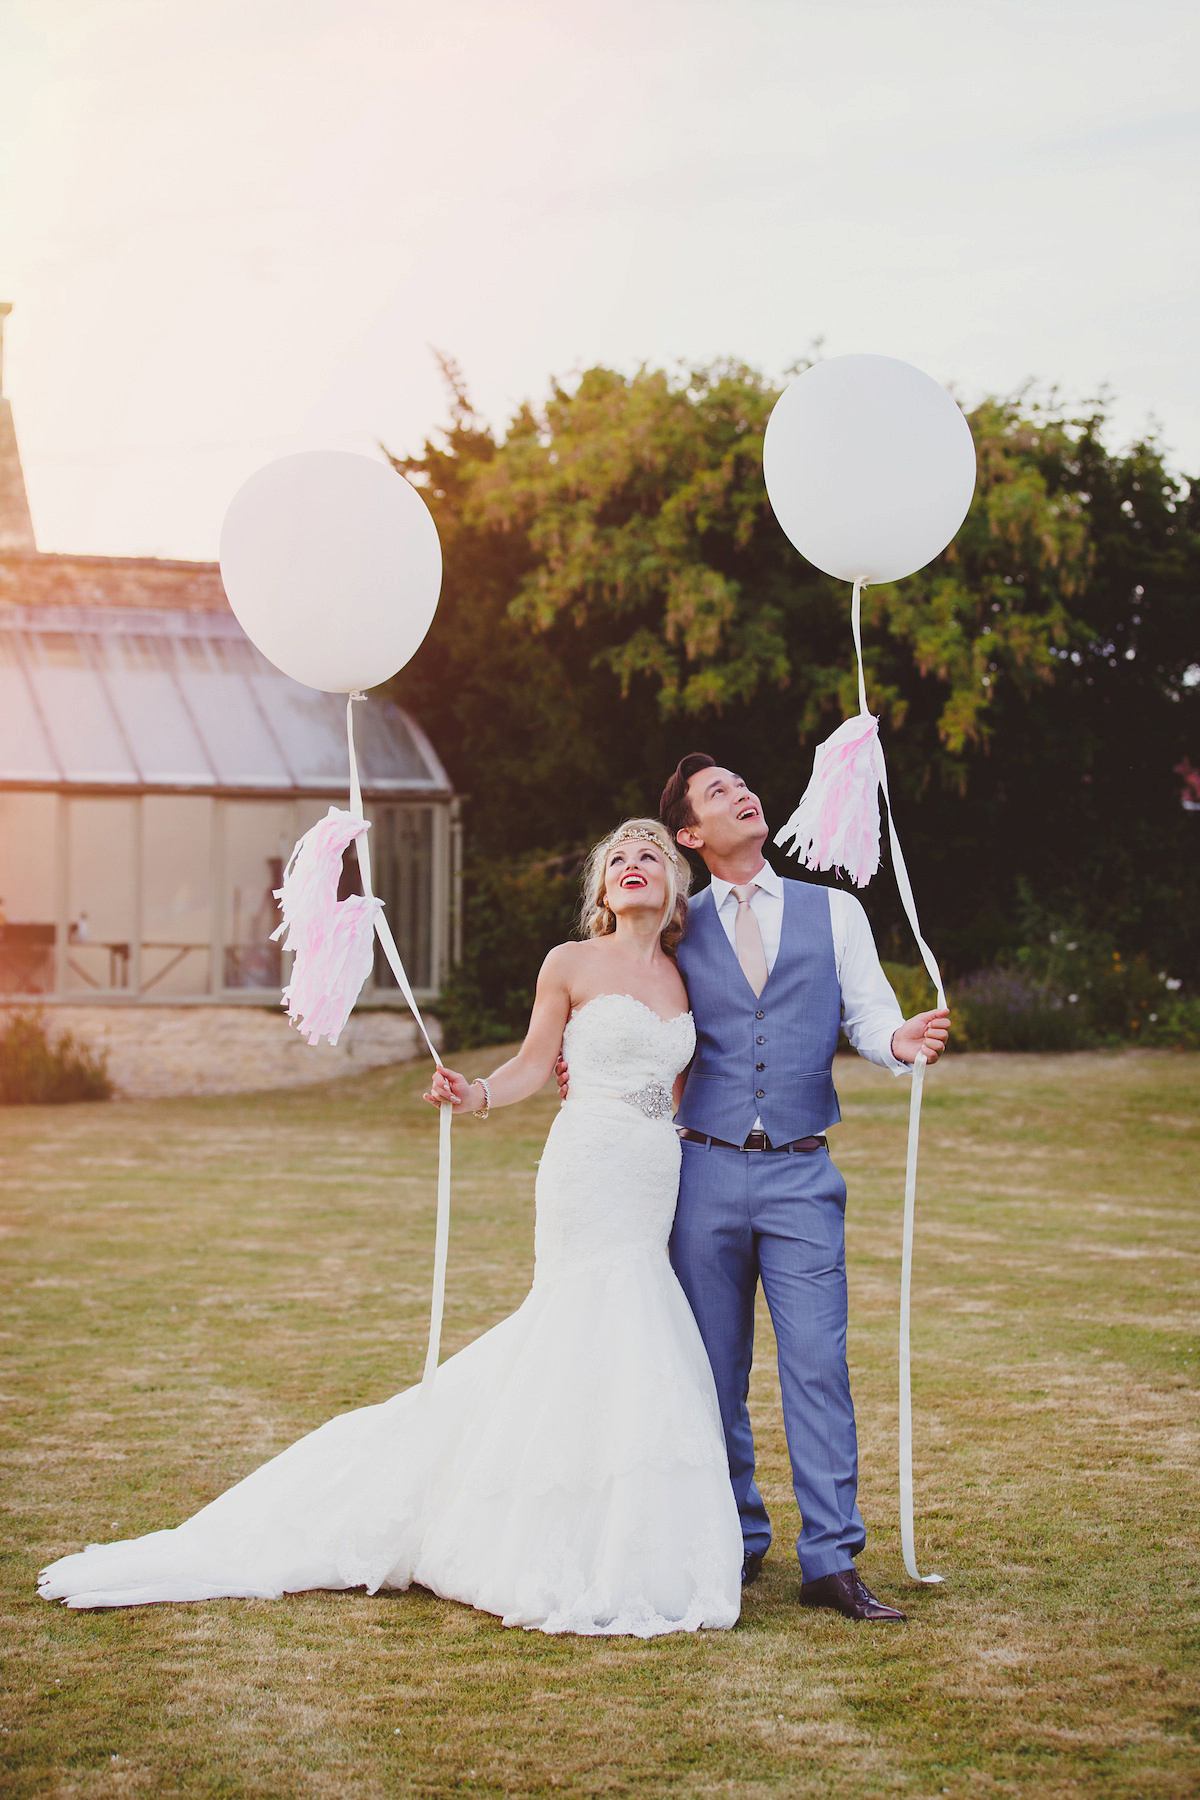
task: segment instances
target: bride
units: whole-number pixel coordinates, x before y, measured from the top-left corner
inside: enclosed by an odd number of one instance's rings
[[[571,1091],[551,1127],[536,1178],[535,1274],[530,1295],[514,1314],[439,1367],[431,1385],[336,1417],[267,1463],[177,1528],[64,1556],[41,1573],[40,1594],[80,1609],[364,1586],[371,1592],[418,1584],[522,1626],[549,1632],[651,1636],[671,1631],[731,1627],[739,1617],[742,1546],[712,1375],[688,1304],[667,1259],[681,1151],[670,1119],[696,1036],[673,953],[685,917],[688,869],[660,823],[641,819],[622,825],[593,850],[584,875],[583,941],[556,946],[543,963],[527,1037],[519,1052],[485,1080],[438,1068],[426,1099],[479,1117],[534,1093],[547,1081],[562,1045],[571,1065]]]

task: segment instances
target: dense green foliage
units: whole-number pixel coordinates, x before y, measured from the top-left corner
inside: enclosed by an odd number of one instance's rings
[[[15,1010],[0,1025],[0,1104],[53,1104],[110,1098],[113,1090],[104,1059],[80,1043],[68,1031],[51,1038],[42,1015],[37,1011]]]
[[[503,1043],[522,1033],[528,1018],[537,971],[549,947],[571,935],[579,898],[580,858],[572,854],[558,857],[508,860],[479,858],[474,862],[465,896],[464,939],[467,954],[450,975],[439,998],[438,1011],[447,1049],[463,1045]]]
[[[621,814],[654,810],[662,782],[681,753],[700,746],[743,772],[781,823],[806,785],[814,747],[855,703],[847,588],[820,575],[788,545],[765,500],[761,437],[778,389],[755,371],[733,363],[683,373],[587,371],[571,391],[555,385],[543,409],[523,408],[501,440],[474,416],[459,375],[450,364],[451,418],[443,439],[399,464],[423,489],[437,520],[447,561],[443,598],[429,639],[394,687],[429,729],[468,805],[468,963],[459,997],[481,1024],[517,1025],[509,997],[528,993],[541,949],[570,925],[564,862]],[[1200,497],[1167,469],[1153,441],[1117,453],[1106,446],[1103,409],[1076,420],[1028,395],[985,402],[970,415],[981,469],[975,502],[953,546],[922,573],[863,596],[868,699],[881,716],[896,812],[928,934],[952,973],[965,974],[1018,950],[1021,884],[1046,916],[1071,919],[1191,981],[1200,965],[1200,915],[1192,902],[1200,815],[1180,806],[1187,768],[1198,760],[1195,607],[1200,577]],[[910,941],[886,872],[864,896],[883,948],[907,961]],[[514,882],[525,897],[513,944],[487,922]]]
[[[1128,1043],[1159,1048],[1200,1049],[1200,995],[1184,993],[1182,979],[1154,966],[1145,953],[1124,956],[1109,933],[1089,929],[1078,912],[1067,922],[1046,916],[1022,883],[1015,908],[1022,944],[990,968],[973,971],[951,982],[948,995],[954,1019],[950,1050],[1054,1051],[1116,1047]],[[922,965],[885,964],[885,971],[906,1016],[934,1005],[933,987]]]

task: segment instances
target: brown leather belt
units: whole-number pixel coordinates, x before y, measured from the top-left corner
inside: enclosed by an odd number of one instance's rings
[[[752,1131],[743,1144],[737,1144],[684,1127],[679,1127],[678,1132],[680,1139],[708,1146],[745,1151],[806,1152],[827,1148],[827,1139],[824,1135],[809,1136],[781,1145],[773,1145],[762,1130]]]

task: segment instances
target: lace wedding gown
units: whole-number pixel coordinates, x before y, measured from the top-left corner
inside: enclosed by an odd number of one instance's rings
[[[177,1528],[69,1554],[43,1571],[39,1593],[85,1608],[354,1587],[403,1589],[413,1582],[522,1626],[553,1632],[637,1635],[733,1625],[739,1614],[742,1541],[711,1374],[696,1324],[666,1256],[681,1155],[671,1120],[670,1084],[693,1053],[694,1029],[690,1013],[666,1020],[628,995],[604,994],[578,1010],[565,1029],[572,1088],[549,1133],[536,1183],[535,1273],[531,1292],[517,1312],[439,1367],[432,1385],[336,1417],[280,1454]]]

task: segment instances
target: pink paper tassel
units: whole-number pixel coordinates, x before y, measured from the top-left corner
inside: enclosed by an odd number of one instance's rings
[[[374,922],[383,905],[379,899],[354,895],[338,903],[337,894],[345,848],[370,827],[365,818],[331,807],[327,815],[306,833],[295,846],[277,894],[284,920],[271,937],[283,939],[283,947],[295,954],[291,981],[281,998],[291,1020],[314,1046],[324,1036],[335,1045],[372,966]]]
[[[865,886],[878,869],[880,858],[880,822],[878,790],[883,773],[882,751],[878,738],[878,720],[864,712],[844,722],[815,752],[812,778],[789,822],[776,834],[776,843],[783,845],[792,838],[791,850],[806,867],[819,870],[835,868],[845,872],[857,887]]]

